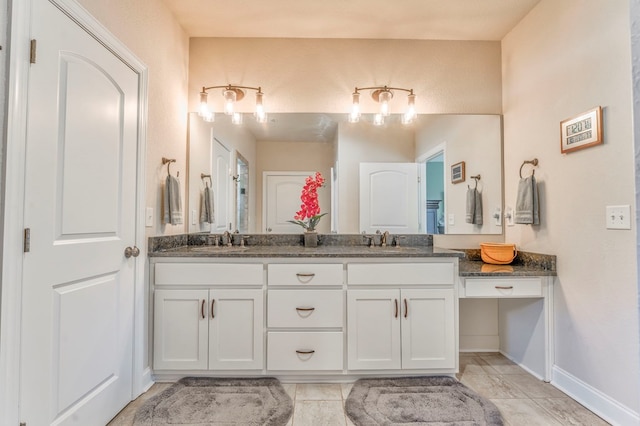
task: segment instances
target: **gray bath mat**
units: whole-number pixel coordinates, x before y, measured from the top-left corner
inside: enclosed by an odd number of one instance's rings
[[[367,426],[382,425],[389,426],[410,424],[414,425],[503,426],[502,418],[495,405],[451,377],[408,377],[406,378],[372,379],[361,379],[355,382],[345,404],[346,413],[356,426]]]
[[[169,388],[145,402],[137,411],[134,420],[134,426],[182,425],[223,426],[241,425],[246,426],[261,426],[265,425],[280,426],[285,425],[291,416],[293,409],[293,402],[276,378],[245,379],[241,378],[224,378],[188,377],[180,380]]]

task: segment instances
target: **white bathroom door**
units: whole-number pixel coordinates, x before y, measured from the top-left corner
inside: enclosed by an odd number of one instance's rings
[[[232,231],[233,221],[233,212],[234,196],[231,185],[231,154],[230,150],[214,137],[212,150],[213,160],[214,180],[213,184],[214,190],[214,219],[215,223],[213,224],[214,232],[221,233],[227,230]]]
[[[294,216],[300,209],[302,202],[300,198],[302,189],[305,184],[306,177],[315,174],[312,172],[264,172],[263,183],[264,191],[263,204],[264,218],[263,222],[267,233],[302,233],[303,229],[299,225],[288,222],[290,220],[294,220]]]
[[[29,76],[27,126],[24,224],[30,231],[30,248],[23,256],[20,411],[20,420],[29,425],[104,425],[132,399],[133,333],[135,258],[124,256],[125,247],[134,246],[136,225],[136,170],[138,137],[139,81],[136,72],[47,0],[33,0],[31,34],[37,41],[36,63],[31,65]]]
[[[410,234],[419,232],[419,210],[418,163],[360,163],[360,231],[370,234],[380,230],[381,232],[388,231],[393,234]]]

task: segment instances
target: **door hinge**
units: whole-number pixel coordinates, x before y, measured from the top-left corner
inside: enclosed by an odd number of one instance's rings
[[[35,64],[36,62],[36,47],[37,43],[36,39],[31,39],[30,42],[30,62],[31,64]]]
[[[25,228],[24,231],[23,248],[23,252],[28,253],[26,252],[30,252],[30,228]]]

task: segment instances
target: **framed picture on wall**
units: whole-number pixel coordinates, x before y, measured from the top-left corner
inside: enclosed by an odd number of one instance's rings
[[[561,133],[561,153],[567,153],[603,143],[602,130],[602,109],[599,105],[598,107],[565,120],[560,123]]]
[[[458,183],[466,181],[465,180],[465,163],[464,161],[451,165],[451,182],[454,184]]]

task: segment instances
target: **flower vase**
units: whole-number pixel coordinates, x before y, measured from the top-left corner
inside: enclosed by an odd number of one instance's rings
[[[304,246],[307,247],[317,247],[318,243],[318,235],[316,231],[305,231],[304,234]]]

